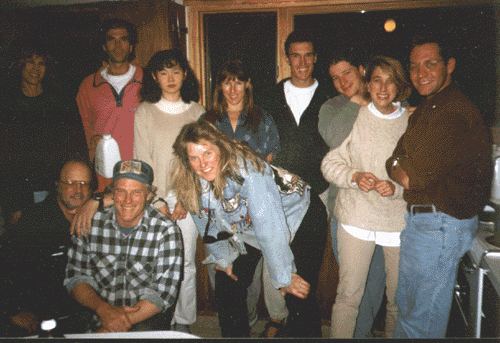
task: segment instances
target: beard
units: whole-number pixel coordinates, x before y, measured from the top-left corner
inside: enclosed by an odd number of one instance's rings
[[[63,197],[59,189],[58,188],[57,197],[57,198],[62,205],[68,210],[73,210],[79,207],[83,204],[90,198],[90,193],[89,195],[85,197],[85,196],[82,192],[74,194],[67,198]],[[76,204],[70,201],[74,199],[75,200],[82,200]]]

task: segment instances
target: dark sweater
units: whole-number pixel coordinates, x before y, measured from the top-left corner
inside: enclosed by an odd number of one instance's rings
[[[429,99],[424,100],[410,117],[408,127],[395,148],[393,156],[409,156],[399,163],[410,179],[410,189],[404,191],[404,198],[409,206],[434,204],[437,210],[459,219],[473,218],[481,209],[489,197],[489,188],[491,181],[491,158],[489,136],[480,113],[476,106],[459,91],[457,84],[452,84]],[[390,168],[391,160],[387,161],[386,167]]]
[[[66,98],[56,87],[46,87],[41,95],[34,97],[29,97],[23,94],[19,86],[9,87],[4,85],[0,97],[0,154],[1,158],[0,167],[0,205],[6,214],[26,208],[34,203],[33,196],[33,191],[47,191],[52,189],[62,167],[63,162],[70,158],[89,158],[81,119],[78,113],[75,100]]]
[[[74,303],[63,285],[67,260],[67,249],[72,243],[69,232],[70,223],[63,214],[54,195],[49,195],[44,201],[33,206],[24,211],[19,221],[0,237],[0,265],[2,265],[2,280],[0,284],[0,294],[2,306],[1,314],[9,316],[19,313],[20,309],[27,309],[42,316],[52,314],[66,314]]]
[[[292,112],[286,101],[284,90],[284,84],[288,79],[284,79],[266,94],[266,99],[262,107],[271,114],[277,127],[280,140],[281,151],[274,159],[273,164],[279,166],[300,177],[309,184],[318,195],[327,189],[329,184],[324,178],[320,170],[321,162],[323,158],[329,150],[319,133],[318,128],[318,116],[321,105],[331,96],[324,85],[319,84],[309,105],[302,114],[298,126]]]

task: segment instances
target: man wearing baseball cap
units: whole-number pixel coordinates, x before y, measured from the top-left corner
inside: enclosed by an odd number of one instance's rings
[[[147,163],[132,159],[118,162],[114,168],[111,187],[114,203],[111,207],[99,210],[93,219],[91,230],[88,235],[80,237],[72,236],[75,246],[68,251],[68,262],[64,284],[72,296],[81,304],[95,313],[90,329],[97,332],[169,330],[173,310],[182,277],[183,259],[183,248],[181,234],[177,225],[150,205],[155,193],[153,182],[153,170]]]

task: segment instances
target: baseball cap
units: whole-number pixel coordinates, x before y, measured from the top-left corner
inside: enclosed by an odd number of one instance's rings
[[[152,169],[150,165],[145,162],[139,160],[133,159],[124,161],[120,161],[115,164],[113,171],[113,180],[115,181],[122,178],[126,178],[136,180],[146,184],[151,185],[154,179],[154,174]]]

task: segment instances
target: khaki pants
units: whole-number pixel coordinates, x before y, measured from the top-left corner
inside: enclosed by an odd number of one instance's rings
[[[339,261],[340,266],[339,275],[339,282],[336,299],[332,311],[331,327],[330,338],[352,338],[354,333],[361,300],[363,295],[369,268],[375,247],[375,242],[360,240],[346,232],[339,223],[337,235],[338,239]],[[399,247],[383,247],[385,260],[386,280],[386,293],[388,301],[387,307],[386,326],[386,335],[391,338],[397,318],[397,308],[394,302],[395,294],[397,286],[399,257]]]

